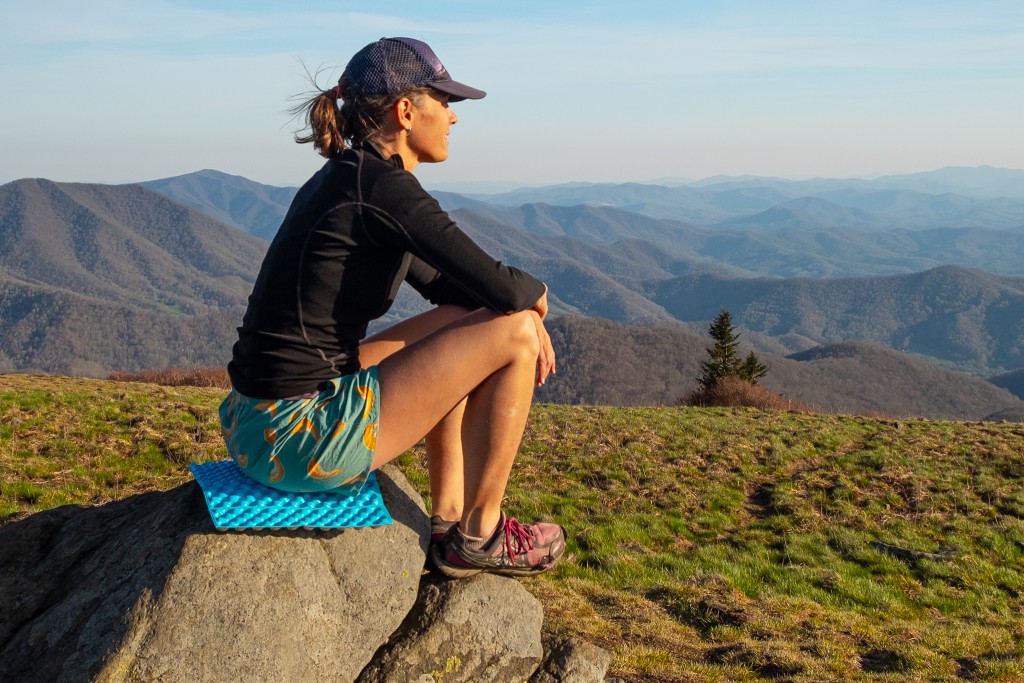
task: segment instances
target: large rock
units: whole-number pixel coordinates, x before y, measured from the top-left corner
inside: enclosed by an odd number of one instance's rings
[[[213,528],[198,488],[193,482],[169,491],[143,494],[100,507],[61,507],[0,528],[0,680],[34,682],[150,680],[173,681],[353,681],[378,649],[399,626],[415,602],[430,528],[420,499],[395,469],[380,473],[379,482],[395,524],[378,528],[307,532],[221,533]]]
[[[194,483],[97,507],[70,506],[40,513],[0,528],[0,681],[36,682],[121,681],[317,681],[375,683],[521,682],[529,679],[543,659],[541,605],[516,580],[488,575],[455,581],[421,575],[430,528],[421,500],[398,470],[388,467],[378,477],[394,526],[339,531],[217,532],[212,526],[200,491]],[[600,680],[609,663],[607,653],[575,640],[550,644],[536,683],[585,683]]]
[[[543,659],[541,632],[543,613],[540,603],[515,579],[483,574],[469,579],[454,581],[431,578],[423,580],[418,601],[406,622],[358,679],[358,683],[431,683],[442,680],[446,683],[519,683],[529,678]]]
[[[574,638],[560,638],[547,641],[544,645],[545,657],[541,666],[528,683],[605,683],[610,680],[604,677],[611,662],[611,655],[605,650],[593,644]]]

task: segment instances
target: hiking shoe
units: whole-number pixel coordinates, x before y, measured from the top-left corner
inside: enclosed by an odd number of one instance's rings
[[[435,515],[430,518],[431,528],[430,545],[431,549],[436,544],[441,542],[450,529],[458,523],[457,521],[449,521],[445,520],[439,516]]]
[[[483,572],[514,576],[527,576],[540,573],[552,567],[565,550],[565,537],[563,529],[558,524],[540,523],[525,525],[502,513],[498,527],[492,537],[476,550],[459,530],[457,525],[452,527],[440,543],[434,544],[431,549],[431,558],[434,566],[447,576],[457,578],[467,577]]]
[[[434,555],[434,547],[438,545],[452,528],[454,526],[460,522],[456,521],[452,522],[436,515],[430,517],[430,542],[427,546],[427,564],[433,567]]]
[[[427,553],[427,562],[429,566],[434,567],[433,562],[434,549],[444,538],[452,527],[456,526],[459,522],[446,520],[439,516],[435,515],[430,517],[431,529],[431,533]]]

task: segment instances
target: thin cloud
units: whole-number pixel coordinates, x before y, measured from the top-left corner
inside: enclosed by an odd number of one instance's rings
[[[488,99],[461,107],[453,139],[456,162],[423,172],[440,176],[521,177],[549,172],[548,180],[587,180],[599,171],[606,178],[750,171],[786,174],[800,158],[800,174],[854,174],[877,156],[872,169],[913,168],[946,155],[950,164],[988,163],[1024,165],[1011,140],[1018,138],[1016,116],[1024,107],[1024,4],[981,0],[829,3],[741,0],[719,3],[620,3],[607,0],[498,4],[477,2],[429,3],[397,0],[382,11],[365,11],[363,3],[311,0],[295,5],[254,0],[245,5],[207,0],[5,2],[0,33],[0,87],[10,101],[30,104],[9,109],[0,136],[0,178],[47,175],[47,164],[60,157],[63,169],[80,168],[81,180],[161,176],[158,164],[173,152],[187,172],[188,160],[263,179],[304,176],[309,161],[288,138],[287,98],[307,88],[302,66],[325,67],[324,81],[334,80],[353,51],[381,35],[410,35],[431,42],[456,77],[489,91]],[[139,141],[152,142],[147,129],[159,130],[159,154],[139,154]],[[607,154],[610,140],[627,141],[631,156]],[[538,148],[565,163],[534,167]],[[24,141],[45,141],[54,148],[46,160]],[[45,103],[73,97],[75,116]],[[246,148],[246,167],[238,168],[240,153],[212,158],[233,146]]]
[[[450,24],[376,13],[339,11],[308,10],[299,5],[280,10],[189,7],[170,2],[114,0],[83,3],[72,0],[59,0],[55,2],[24,4],[6,14],[0,36],[9,48],[17,45],[48,46],[102,45],[108,47],[164,48],[206,41],[227,41],[238,43],[267,41],[276,44],[298,34],[311,45],[329,35],[335,44],[346,43],[344,37],[367,32],[460,32]]]

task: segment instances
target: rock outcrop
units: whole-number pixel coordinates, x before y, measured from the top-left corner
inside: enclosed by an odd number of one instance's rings
[[[524,682],[536,669],[543,656],[541,637],[543,614],[540,604],[517,581],[491,575],[480,575],[464,582],[430,578],[423,581],[416,607],[402,627],[358,679],[358,683],[407,683],[411,681],[433,681],[442,676],[445,681],[471,681],[475,683]]]
[[[610,664],[611,658],[610,653],[597,646],[575,638],[558,638],[545,643],[545,658],[541,666],[530,679],[528,683],[609,683],[613,683],[613,679],[606,679],[605,675]]]
[[[555,668],[552,649],[545,661],[540,639],[542,607],[516,580],[486,575],[456,582],[422,575],[430,529],[422,501],[398,470],[388,466],[377,476],[394,524],[386,527],[329,531],[222,532],[214,530],[197,484],[190,483],[165,492],[151,492],[98,507],[69,506],[46,511],[0,528],[0,680],[21,682],[146,681],[369,681],[525,681],[537,671],[537,681],[603,681],[608,659],[590,652],[588,663]],[[565,671],[586,671],[591,678],[566,677]]]

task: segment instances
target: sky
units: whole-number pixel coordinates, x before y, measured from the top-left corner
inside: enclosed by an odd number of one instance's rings
[[[958,166],[1024,167],[1024,3],[1014,0],[831,0],[503,1],[482,0],[361,2],[308,0],[297,2],[202,0],[0,0],[0,183],[31,176],[69,182],[122,183],[170,177],[210,168],[273,185],[298,186],[322,164],[312,147],[292,141],[298,125],[287,112],[295,97],[310,91],[309,72],[321,89],[333,86],[353,52],[382,36],[409,36],[429,42],[455,79],[488,91],[486,99],[452,105],[460,120],[452,130],[449,161],[415,169],[427,188],[468,182],[536,185],[569,182],[637,182],[743,174],[791,178],[876,176]]]

